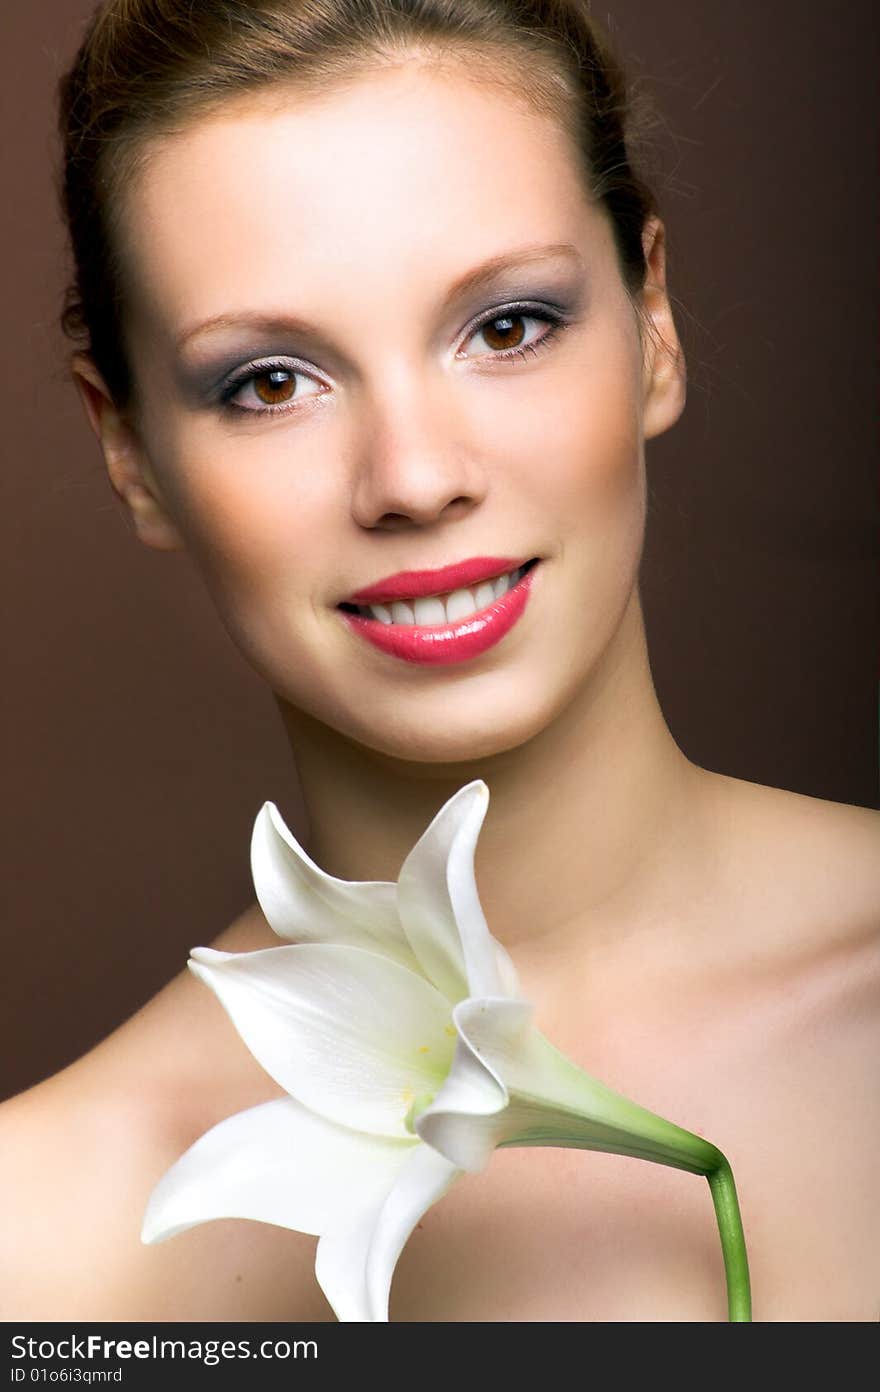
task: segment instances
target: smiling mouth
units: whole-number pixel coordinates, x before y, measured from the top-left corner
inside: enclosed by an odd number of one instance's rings
[[[538,562],[538,558],[533,558],[521,566],[482,581],[478,584],[432,595],[395,600],[385,604],[377,603],[358,605],[351,602],[342,602],[337,607],[344,612],[375,620],[387,626],[445,626],[465,620],[491,606],[517,584]]]

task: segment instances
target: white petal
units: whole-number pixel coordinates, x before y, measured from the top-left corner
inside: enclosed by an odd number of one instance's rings
[[[463,787],[442,807],[406,859],[398,880],[398,902],[400,916],[410,943],[426,975],[453,1003],[470,995],[490,996],[504,993],[496,942],[490,935],[478,897],[474,875],[474,854],[478,837],[488,806],[488,788],[480,779]]]
[[[394,1270],[401,1251],[419,1220],[431,1205],[444,1195],[462,1171],[428,1147],[418,1144],[394,1179],[385,1198],[370,1208],[365,1206],[356,1225],[345,1224],[322,1236],[316,1256],[316,1277],[340,1321],[387,1321],[389,1293]]]
[[[199,1223],[224,1217],[257,1220],[315,1235],[347,1221],[356,1222],[360,1213],[383,1198],[418,1142],[393,1141],[342,1128],[312,1113],[290,1098],[269,1102],[230,1117],[208,1131],[165,1173],[150,1197],[144,1218],[142,1240],[146,1243],[157,1243]]]
[[[285,939],[298,942],[334,942],[363,947],[391,957],[417,970],[417,964],[397,916],[396,886],[388,882],[349,882],[328,875],[308,857],[284,822],[275,804],[267,801],[256,818],[251,841],[251,865],[256,897],[273,931]]]
[[[464,1170],[478,1171],[486,1165],[493,1149],[508,1135],[509,1094],[500,1074],[483,1057],[458,1024],[465,1008],[475,1004],[496,1009],[498,1013],[497,1026],[499,1030],[519,1030],[523,1020],[529,1022],[532,1008],[525,1002],[501,1000],[461,1002],[452,1014],[460,1033],[455,1054],[448,1077],[432,1103],[415,1119],[416,1133],[428,1144]]]
[[[202,947],[193,950],[190,968],[215,991],[252,1054],[285,1090],[315,1112],[355,1129],[404,1138],[410,1135],[404,1123],[413,1101],[436,1092],[450,1067],[455,1043],[448,1002],[422,977],[391,960],[359,948],[325,944],[302,944],[233,955]]]

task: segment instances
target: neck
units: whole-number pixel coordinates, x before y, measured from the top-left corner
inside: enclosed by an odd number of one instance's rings
[[[487,758],[452,764],[409,763],[366,749],[280,701],[283,719],[293,749],[309,821],[308,854],[329,873],[349,880],[394,880],[407,853],[446,799],[470,779],[483,778],[490,789],[490,805],[477,850],[476,871],[480,896],[492,933],[510,947],[582,940],[585,929],[603,933],[607,921],[632,923],[644,918],[685,855],[693,855],[701,775],[676,746],[662,715],[651,678],[640,604],[635,594],[624,620],[592,681],[550,725],[522,746]]]

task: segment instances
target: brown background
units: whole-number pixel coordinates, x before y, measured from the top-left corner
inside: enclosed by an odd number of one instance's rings
[[[647,81],[662,119],[655,138],[661,197],[671,240],[670,271],[690,366],[690,399],[683,422],[649,449],[651,511],[642,583],[655,678],[672,731],[690,757],[713,769],[821,797],[877,806],[877,117],[878,33],[870,0],[839,9],[802,0],[681,0],[655,5],[619,0],[609,10],[622,52]],[[4,615],[4,945],[0,1007],[0,1094],[16,1090],[68,1062],[129,1014],[181,966],[191,945],[208,941],[250,901],[248,843],[253,817],[268,797],[300,828],[294,773],[271,696],[227,641],[186,558],[147,552],[128,532],[65,369],[66,347],[55,325],[66,263],[53,194],[55,81],[76,48],[87,0],[2,6],[2,207],[0,237],[4,278],[2,532]]]

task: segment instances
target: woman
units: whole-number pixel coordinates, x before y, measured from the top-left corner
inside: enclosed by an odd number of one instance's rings
[[[877,1034],[878,815],[712,774],[687,760],[669,733],[651,682],[637,582],[645,519],[644,443],[671,428],[684,408],[685,370],[666,289],[664,227],[625,158],[616,71],[579,4],[530,4],[517,25],[506,3],[200,6],[117,2],[103,8],[64,87],[68,203],[89,352],[74,356],[75,377],[113,482],[144,545],[192,552],[232,638],[275,693],[301,778],[314,861],[341,879],[389,880],[440,804],[470,779],[485,778],[493,799],[476,858],[480,895],[493,932],[509,949],[545,1034],[594,1076],[721,1146],[734,1164],[749,1244],[757,1319],[876,1319],[877,1283],[871,1154],[879,1132],[872,1050]],[[190,1143],[220,1119],[278,1094],[197,980],[181,977],[86,1059],[5,1107],[4,1179],[20,1200],[4,1236],[7,1318],[327,1319],[330,1312],[312,1277],[313,1239],[253,1223],[212,1223],[145,1250],[137,1235],[154,1184]],[[428,1213],[402,1255],[392,1295],[392,1319],[724,1319],[724,1292],[711,1209],[692,1176],[611,1156],[519,1149],[501,1153]],[[275,942],[255,905],[215,945],[240,952]],[[65,1184],[51,1183],[57,1154],[66,1155]]]

